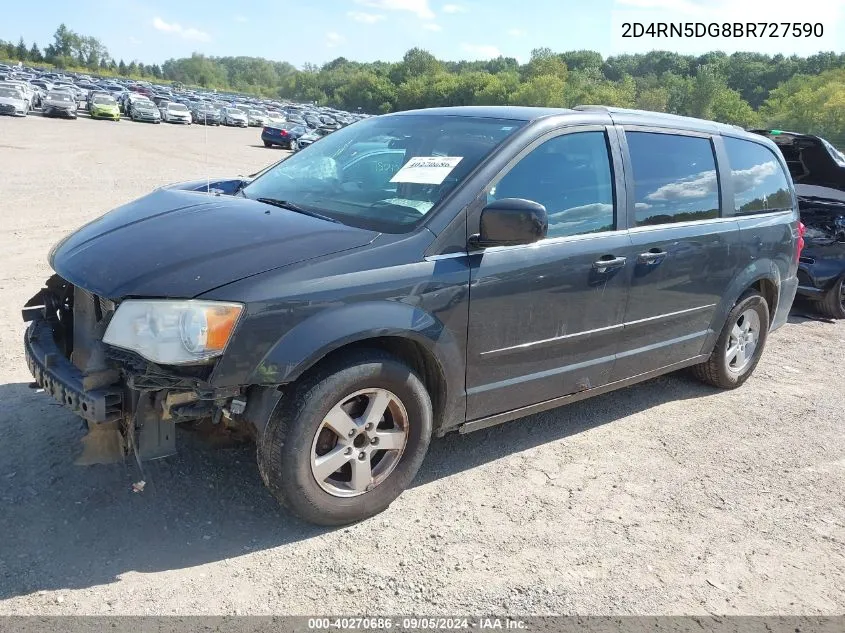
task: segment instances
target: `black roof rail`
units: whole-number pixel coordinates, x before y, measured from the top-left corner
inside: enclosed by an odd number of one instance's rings
[[[576,105],[572,109],[578,111],[602,111],[612,114],[623,114],[639,116],[646,116],[671,121],[686,122],[700,126],[709,128],[713,131],[724,130],[728,128],[737,130],[746,131],[742,126],[717,122],[699,118],[676,114],[618,107],[599,105]]]

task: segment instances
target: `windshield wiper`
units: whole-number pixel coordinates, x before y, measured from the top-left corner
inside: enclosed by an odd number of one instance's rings
[[[340,223],[340,221],[331,217],[306,209],[288,201],[271,198],[261,197],[255,199],[260,202],[288,210],[334,223]]]

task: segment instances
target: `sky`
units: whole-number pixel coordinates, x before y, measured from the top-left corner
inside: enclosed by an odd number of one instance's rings
[[[197,52],[215,56],[255,56],[289,62],[300,68],[305,63],[321,64],[341,56],[357,61],[398,60],[409,48],[420,47],[445,60],[484,59],[504,55],[526,62],[533,48],[548,47],[556,51],[591,49],[606,55],[664,50],[693,54],[717,50],[809,55],[821,51],[845,52],[845,0],[656,0],[313,0],[74,0],[44,0],[16,5],[15,10],[3,12],[0,39],[47,45],[60,22],[79,33],[100,38],[115,59],[156,63]],[[680,22],[782,22],[821,23],[823,36],[779,38],[622,38],[624,23]]]

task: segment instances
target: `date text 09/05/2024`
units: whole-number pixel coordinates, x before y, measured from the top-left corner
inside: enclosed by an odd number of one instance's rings
[[[653,22],[649,23],[625,22],[622,25],[622,38],[656,37],[661,38],[702,38],[706,37],[741,38],[745,37],[758,38],[821,38],[824,34],[824,27],[822,23],[778,22],[713,22],[709,23],[697,22]]]

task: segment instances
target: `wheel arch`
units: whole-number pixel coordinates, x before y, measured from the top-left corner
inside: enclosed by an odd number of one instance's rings
[[[701,354],[710,354],[731,310],[736,304],[741,296],[750,290],[754,290],[762,295],[768,306],[770,317],[769,325],[770,329],[779,305],[782,281],[777,266],[771,260],[757,260],[741,271],[732,281],[717,307],[710,325],[709,332],[702,347]]]
[[[423,381],[432,400],[435,433],[442,433],[465,422],[465,359],[462,345],[436,317],[418,307],[399,302],[379,301],[344,306],[322,312],[300,323],[280,338],[251,373],[247,385],[279,385],[281,389],[308,373],[350,351],[369,348],[388,352],[414,369]]]
[[[338,346],[314,361],[300,372],[294,380],[304,377],[326,365],[332,363],[347,354],[357,351],[372,349],[386,352],[411,367],[421,378],[431,399],[433,414],[433,424],[435,432],[443,426],[444,416],[449,389],[443,367],[441,363],[430,348],[415,337],[398,334],[361,338]]]

